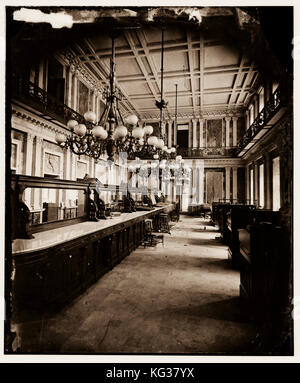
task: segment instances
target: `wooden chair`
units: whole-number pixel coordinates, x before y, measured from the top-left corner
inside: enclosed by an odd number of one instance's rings
[[[159,214],[159,227],[158,231],[162,233],[166,233],[171,234],[170,232],[169,221],[168,214],[164,213],[160,213],[162,214]]]
[[[147,219],[143,222],[145,222],[145,226],[144,237],[142,244],[143,246],[144,244],[144,248],[147,246],[152,247],[156,246],[157,243],[161,242],[164,248],[164,235],[160,233],[154,233],[153,230],[153,226],[152,221],[151,219]]]

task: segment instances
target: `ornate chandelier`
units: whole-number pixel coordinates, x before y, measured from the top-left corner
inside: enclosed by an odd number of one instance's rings
[[[109,86],[105,90],[104,95],[106,102],[105,109],[96,125],[96,114],[92,111],[87,111],[84,115],[84,121],[68,120],[67,126],[71,134],[67,136],[58,132],[56,136],[56,140],[59,145],[64,148],[70,148],[72,152],[78,155],[87,155],[97,160],[102,156],[107,155],[108,160],[114,161],[115,154],[122,152],[126,152],[129,160],[137,157],[142,158],[166,159],[175,157],[176,149],[167,147],[161,134],[162,122],[162,110],[167,104],[163,99],[163,41],[162,44],[162,58],[161,101],[156,103],[157,107],[161,110],[160,125],[160,133],[159,137],[152,135],[154,129],[150,124],[143,127],[138,126],[138,117],[135,115],[130,115],[124,120],[119,109],[118,104],[122,99],[122,95],[115,85],[115,48],[114,37],[112,37],[112,54],[110,64]]]

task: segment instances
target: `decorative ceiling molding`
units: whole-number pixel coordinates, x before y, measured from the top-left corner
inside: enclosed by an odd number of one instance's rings
[[[60,51],[56,54],[57,59],[62,60],[65,65],[69,66],[71,72],[76,74],[80,78],[101,95],[101,97],[104,90],[104,87],[97,77],[91,74],[83,65],[78,57],[69,49],[65,49]]]
[[[186,112],[186,113],[182,112],[178,112],[177,117],[177,119],[192,119],[214,117],[221,117],[230,116],[243,117],[244,115],[244,108],[236,108],[232,109],[220,109],[204,110],[200,113],[195,114]],[[143,119],[143,120],[147,121],[148,120],[155,121],[159,121],[159,113],[155,114],[145,113]],[[174,116],[170,116],[170,118],[174,119]]]

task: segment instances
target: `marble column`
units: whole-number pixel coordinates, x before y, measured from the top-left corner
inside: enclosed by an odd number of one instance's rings
[[[236,147],[237,145],[237,125],[238,117],[234,116],[233,118],[232,116],[233,124],[233,136],[232,134],[233,140],[233,147]]]
[[[71,151],[68,147],[66,151],[65,151],[64,168],[64,173],[63,177],[68,180],[69,178],[70,180],[72,179],[71,176]]]
[[[168,147],[171,148],[172,144],[172,123],[169,119],[167,122],[168,126]]]
[[[266,209],[270,209],[272,208],[271,191],[271,165],[270,154],[268,153],[267,152],[264,156],[264,204]]]
[[[192,147],[195,148],[197,147],[197,131],[196,133],[197,127],[197,121],[198,120],[194,119],[192,121],[193,126],[192,135]]]
[[[225,196],[226,200],[230,200],[230,169],[232,169],[228,166],[226,166],[225,169]]]
[[[40,60],[39,66],[38,81],[38,86],[43,89],[44,89],[44,75],[43,77],[44,73],[44,60]]]
[[[73,153],[71,152],[71,180],[76,180],[76,173],[77,161],[76,157],[78,157]]]
[[[94,90],[92,93],[92,105],[91,110],[96,113],[96,94]]]
[[[89,175],[93,178],[95,175],[95,162],[94,158],[90,158],[89,163]]]
[[[177,127],[174,120],[173,129],[173,133],[174,131],[173,136],[173,145],[176,146],[177,144]]]
[[[32,175],[32,170],[33,150],[33,141],[35,136],[31,133],[27,133],[26,140],[26,151],[25,174],[29,176]],[[24,194],[24,200],[28,207],[30,207],[31,203],[31,188],[26,188]]]
[[[44,176],[41,172],[42,162],[42,149],[43,139],[40,137],[36,137],[35,142],[35,146],[34,169],[35,169],[34,174],[36,176]],[[37,208],[40,208],[41,198],[41,189],[36,188],[34,189],[33,200],[33,206]]]
[[[73,75],[69,67],[67,75],[67,98],[66,103],[71,109],[72,107],[72,89],[73,79]]]
[[[237,167],[233,167],[233,198],[234,202],[238,202],[236,201],[237,199]]]
[[[76,112],[77,108],[77,94],[78,80],[76,75],[74,75],[73,80],[73,105],[72,107]]]
[[[203,148],[204,146],[204,136],[203,138],[204,121],[203,119],[199,119],[199,148]]]
[[[249,166],[246,166],[245,169],[245,193],[246,203],[249,203],[250,197],[250,193],[249,176],[250,178],[249,171]]]
[[[247,110],[245,114],[245,119],[246,129],[244,130],[248,130],[249,126],[250,126],[249,123],[249,110]]]
[[[226,147],[230,147],[230,125],[231,117],[225,117],[226,126],[225,127],[225,145]]]
[[[196,203],[196,182],[197,178],[196,165],[196,160],[192,160],[192,175],[191,192],[191,201],[193,204]]]
[[[254,165],[254,204],[255,202],[258,206],[259,201],[258,200],[259,191],[258,188],[258,165],[256,162]]]
[[[161,133],[164,140],[166,143],[166,123],[164,122],[162,122],[161,127]]]

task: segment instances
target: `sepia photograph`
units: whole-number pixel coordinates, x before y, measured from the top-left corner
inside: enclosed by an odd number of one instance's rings
[[[94,6],[6,6],[5,121],[5,218],[5,314],[3,351],[6,355],[128,355],[213,356],[295,356],[294,318],[293,185],[294,65],[293,58],[294,6],[149,6]]]

